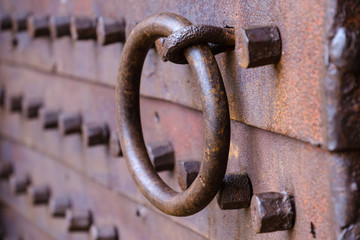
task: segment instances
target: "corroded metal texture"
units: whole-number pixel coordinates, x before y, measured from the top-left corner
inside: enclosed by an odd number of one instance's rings
[[[274,64],[278,63],[281,57],[281,53],[282,49],[281,44],[281,39],[279,29],[275,26],[265,26],[263,27],[238,28],[236,33],[237,43],[236,52],[238,63],[242,68],[250,68],[268,65],[269,64]]]
[[[192,185],[184,193],[179,193],[167,186],[155,171],[150,162],[143,139],[140,119],[139,102],[141,69],[150,46],[160,37],[165,37],[173,32],[192,24],[183,18],[174,14],[158,14],[144,20],[137,25],[128,38],[122,54],[119,70],[118,80],[116,88],[116,95],[118,130],[122,149],[130,171],[141,192],[145,195],[152,204],[162,211],[171,215],[184,216],[194,214],[207,206],[216,194],[219,188],[226,169],[229,146],[230,128],[227,99],[221,76],[216,62],[208,46],[199,44],[188,48],[184,52],[189,64],[197,79],[202,103],[205,127],[205,135],[203,159],[199,174]]]
[[[285,192],[280,193],[274,192],[263,193],[254,195],[251,201],[252,223],[254,229],[256,233],[264,233],[285,230],[287,230],[293,227],[295,219],[295,210],[290,196]]]
[[[240,209],[249,207],[252,195],[252,190],[251,183],[249,177],[245,174],[227,174],[224,178],[222,185],[217,196],[217,201],[220,208],[224,210],[229,209]]]

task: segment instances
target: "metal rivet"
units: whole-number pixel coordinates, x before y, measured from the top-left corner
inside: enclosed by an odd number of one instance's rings
[[[11,163],[9,162],[1,162],[0,165],[0,178],[3,179],[8,179],[13,172],[13,167]]]
[[[10,179],[10,189],[12,193],[17,195],[26,193],[26,191],[28,187],[31,183],[30,177],[27,175],[21,175],[17,176],[12,176]]]
[[[89,146],[87,147],[94,146],[104,144],[108,144],[109,140],[109,134],[110,136],[108,124],[104,123],[103,124],[93,123],[86,123],[88,124],[83,124],[82,129],[83,139],[85,146]]]
[[[295,213],[294,204],[290,196],[285,192],[278,193],[276,192],[268,192],[266,193],[257,194],[252,197],[251,204],[251,211],[253,227],[256,233],[262,233],[278,231],[291,229],[294,225]]]
[[[41,99],[37,99],[36,98],[32,99],[28,99],[23,102],[23,106],[22,108],[23,116],[28,119],[34,119],[38,117],[40,108],[43,106],[43,103]]]
[[[13,95],[8,97],[6,103],[5,101],[6,107],[6,108],[9,112],[13,113],[17,112],[21,112],[22,111],[22,107],[23,99],[22,95]]]
[[[0,30],[4,31],[8,30],[12,30],[12,20],[10,15],[3,15],[2,17],[1,15],[0,24]]]
[[[14,33],[18,32],[22,32],[27,30],[27,18],[31,16],[31,13],[27,13],[20,15],[12,19],[12,23],[13,31]]]
[[[262,66],[270,64],[274,64],[278,62],[281,58],[282,46],[280,34],[279,29],[275,26],[266,26],[262,27],[242,28],[239,28],[236,34],[236,51],[237,57],[239,64],[242,68],[250,68]]]
[[[201,163],[200,161],[178,161],[178,167],[177,171],[178,177],[177,176],[178,180],[180,186],[183,191],[190,187],[190,186],[197,176],[200,169]]]
[[[27,20],[27,26],[29,35],[31,38],[44,37],[48,37],[50,36],[49,21],[50,17],[49,16],[45,16],[40,18],[35,18],[34,16],[30,16]]]
[[[71,202],[70,198],[66,197],[57,197],[51,199],[49,205],[49,209],[52,216],[57,217],[65,217],[66,213],[66,210],[71,208]]]
[[[89,210],[81,209],[67,209],[66,212],[66,218],[68,229],[68,231],[88,231],[92,223],[92,215],[90,211]]]
[[[51,18],[50,16],[49,26],[51,37],[55,39],[55,38],[59,38],[65,36],[71,36],[70,25],[70,17],[68,16],[56,17],[52,16]]]
[[[237,209],[248,208],[250,205],[252,194],[252,189],[251,185],[250,180],[246,174],[229,174],[225,176],[218,194],[217,197],[217,201],[219,206],[221,210],[233,209]]]
[[[40,112],[40,119],[41,125],[43,128],[44,129],[56,129],[58,126],[60,111],[58,110],[45,109],[41,109]]]
[[[69,135],[74,134],[81,133],[82,118],[80,114],[79,113],[76,113],[72,114],[60,114],[59,119],[59,126],[60,132],[64,135]]]
[[[73,40],[95,40],[97,39],[96,28],[97,23],[97,19],[86,17],[72,17],[71,19],[70,28],[71,32],[71,36]]]
[[[98,20],[97,27],[97,39],[99,44],[102,45],[107,45],[120,42],[124,42],[125,40],[125,21],[123,18],[121,21],[117,21],[117,20],[100,17]]]
[[[110,138],[110,151],[111,155],[115,157],[119,157],[122,156],[122,152],[120,143],[119,138],[117,132],[112,132]]]
[[[49,199],[51,194],[50,187],[46,185],[41,185],[37,186],[33,186],[29,187],[28,192],[31,203],[35,205],[46,204],[48,203]]]
[[[94,240],[116,240],[118,239],[118,235],[117,228],[114,226],[103,225],[99,226],[93,225],[90,230],[91,239]]]
[[[151,144],[147,145],[147,148],[150,159],[152,162],[157,172],[173,170],[175,161],[174,151],[172,145],[169,143],[161,145]]]

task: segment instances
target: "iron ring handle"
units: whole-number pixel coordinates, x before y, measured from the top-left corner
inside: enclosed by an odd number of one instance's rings
[[[186,216],[194,214],[206,207],[216,195],[221,184],[226,170],[230,141],[230,121],[228,103],[222,78],[216,61],[207,44],[197,44],[185,49],[184,54],[192,71],[196,75],[203,111],[205,137],[201,167],[198,176],[190,187],[185,192],[177,192],[164,183],[154,169],[147,153],[142,133],[139,104],[141,72],[145,58],[149,49],[156,39],[167,36],[174,32],[191,24],[192,23],[179,15],[168,13],[160,13],[152,16],[140,22],[133,30],[127,40],[122,52],[116,89],[116,104],[118,132],[125,159],[131,175],[141,192],[156,208],[167,214],[177,216]]]

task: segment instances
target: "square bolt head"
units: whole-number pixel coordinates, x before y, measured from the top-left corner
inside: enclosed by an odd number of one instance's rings
[[[58,126],[59,120],[59,116],[60,112],[59,110],[41,109],[39,114],[40,116],[40,120],[42,128],[46,130],[49,129],[56,129]]]
[[[19,94],[20,95],[12,95],[7,98],[5,103],[6,107],[7,110],[12,113],[19,112],[23,111],[22,110],[23,100],[23,96]]]
[[[37,186],[33,186],[29,187],[28,192],[30,200],[33,205],[47,204],[50,198],[51,192],[50,187],[46,185],[39,185]]]
[[[65,217],[66,213],[66,210],[71,208],[71,202],[70,198],[66,197],[57,197],[51,199],[49,205],[49,209],[52,216],[57,217]]]
[[[116,226],[102,225],[95,226],[97,225],[92,225],[90,231],[91,239],[94,240],[117,240],[118,238],[118,232]]]
[[[27,175],[20,175],[16,176],[12,176],[10,179],[10,189],[12,193],[17,195],[21,194],[25,194],[28,187],[31,183],[30,177]]]
[[[23,101],[23,105],[22,110],[23,116],[28,119],[34,119],[38,117],[39,115],[39,110],[42,108],[43,104],[42,100],[34,98],[35,99],[27,99]]]
[[[258,26],[256,27],[240,28],[236,29],[236,54],[237,60],[242,68],[250,68],[268,65],[277,63],[280,60],[282,51],[282,46],[280,34],[279,29],[275,26]]]
[[[79,113],[75,113],[73,114],[60,114],[59,119],[59,129],[61,133],[65,136],[66,135],[76,134],[81,133],[82,127],[81,129],[82,122],[82,118],[80,114]]]
[[[194,181],[198,174],[200,169],[201,163],[200,161],[178,161],[177,164],[177,174],[178,182],[182,190],[184,191],[188,188],[189,188],[193,181]]]
[[[49,24],[50,34],[53,39],[59,38],[65,36],[71,36],[70,25],[70,18],[69,16],[65,16],[57,17],[52,16],[51,18],[50,16]]]
[[[252,221],[253,227],[256,233],[262,233],[279,231],[283,230],[287,230],[293,227],[294,223],[295,216],[295,212],[294,203],[291,197],[285,192],[277,193],[279,192],[267,192],[265,193],[257,194],[252,197],[251,204],[251,211]]]
[[[0,178],[3,179],[8,179],[13,172],[13,165],[9,162],[1,162],[0,165]]]
[[[150,159],[152,162],[157,172],[166,171],[170,171],[174,169],[175,159],[174,150],[171,143],[168,143],[159,145],[151,144],[147,145],[147,148]]]
[[[110,133],[108,125],[105,123],[99,123],[101,124],[95,123],[88,123],[82,125],[82,132],[84,145],[88,147],[99,145],[107,145],[109,141],[109,137]]]
[[[220,209],[225,210],[249,208],[252,194],[252,188],[250,180],[246,173],[243,174],[229,174],[225,176],[217,197],[217,201]]]
[[[87,232],[92,224],[93,220],[92,218],[92,214],[89,210],[81,209],[67,209],[66,212],[66,218],[68,229],[68,231],[80,231]]]

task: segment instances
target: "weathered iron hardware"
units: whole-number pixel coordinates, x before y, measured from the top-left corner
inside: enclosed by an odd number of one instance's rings
[[[31,180],[29,176],[25,174],[23,175],[12,176],[9,181],[10,187],[11,192],[17,195],[21,194],[25,194],[28,187],[31,183]]]
[[[250,205],[252,194],[252,189],[251,185],[250,180],[245,172],[244,174],[229,174],[225,175],[222,185],[217,196],[217,201],[219,206],[221,210],[237,209],[248,208]]]
[[[66,114],[62,113],[64,114],[60,114],[59,119],[59,127],[60,131],[64,136],[66,135],[77,134],[81,133],[82,118],[80,114],[78,113],[72,113]]]
[[[9,162],[1,162],[0,165],[0,179],[8,179],[13,172],[13,167],[11,163]]]
[[[100,45],[107,45],[120,42],[124,42],[125,40],[125,20],[123,19],[119,21],[112,19],[101,17],[98,18],[97,27],[97,40]]]
[[[49,27],[51,35],[51,37],[55,39],[58,38],[65,36],[71,36],[70,26],[71,18],[68,16],[57,17],[51,16],[49,22]]]
[[[70,26],[71,36],[73,40],[95,40],[97,39],[97,35],[96,30],[97,20],[96,18],[84,17],[71,17],[71,21]]]
[[[27,21],[28,17],[32,15],[31,13],[25,13],[13,18],[12,21],[13,32],[15,33],[19,32],[23,32],[27,30]]]
[[[111,155],[115,157],[119,157],[122,156],[122,152],[119,139],[117,132],[112,132],[110,138],[110,151]]]
[[[200,161],[178,161],[177,164],[178,164],[177,169],[177,176],[178,182],[182,190],[184,191],[190,187],[190,186],[196,178],[198,174],[200,169],[201,163]]]
[[[67,209],[66,212],[66,216],[67,226],[68,231],[88,231],[93,221],[92,213],[88,210],[84,209]]]
[[[192,25],[189,21],[178,15],[167,13],[162,13],[150,17],[137,24],[128,38],[123,49],[116,88],[117,117],[120,141],[130,172],[140,190],[155,207],[167,214],[179,216],[184,216],[194,214],[207,206],[217,193],[225,174],[227,163],[230,140],[230,120],[226,93],[218,66],[207,44],[200,44],[188,47],[184,52],[191,69],[196,76],[201,97],[204,119],[205,139],[203,159],[199,174],[191,186],[184,192],[178,193],[166,185],[158,175],[151,163],[147,153],[141,130],[139,107],[139,91],[142,66],[148,50],[158,37],[165,37],[183,28]]]
[[[117,229],[115,226],[105,225],[92,225],[90,231],[91,239],[94,240],[117,240],[118,238],[118,234]]]
[[[6,103],[6,108],[9,112],[13,113],[17,112],[21,112],[22,111],[23,97],[22,95],[12,95],[8,97]]]
[[[198,43],[212,43],[210,45],[213,55],[224,51],[228,49],[234,49],[235,41],[233,28],[222,28],[213,26],[205,25],[190,25],[192,26],[185,27],[173,33],[167,37],[163,38],[156,42],[156,46],[158,50],[164,61],[170,61],[174,63],[183,64],[187,63],[183,53],[185,48]]]
[[[150,159],[153,164],[155,169],[157,172],[173,170],[175,162],[174,150],[170,142],[166,144],[161,144],[159,145],[155,144],[155,145],[151,144],[147,145],[147,148]]]
[[[33,98],[31,99],[25,99],[23,102],[22,112],[24,117],[28,119],[33,119],[38,117],[40,108],[43,106],[43,103],[41,99]]]
[[[83,139],[84,145],[89,147],[103,144],[107,145],[109,141],[109,137],[110,133],[108,125],[105,123],[101,124],[95,123],[88,123],[82,125],[82,129]]]
[[[50,187],[46,185],[39,185],[35,186],[30,186],[28,190],[29,197],[32,204],[37,205],[43,204],[47,204],[49,200],[51,193]]]
[[[282,51],[282,47],[281,38],[279,30],[276,26],[265,26],[263,27],[259,27],[239,28],[236,34],[236,52],[237,60],[242,68],[250,68],[262,66],[270,64],[275,64],[280,60]]]
[[[49,16],[45,16],[40,18],[35,18],[34,16],[30,16],[27,20],[27,27],[29,35],[32,38],[44,37],[48,37],[50,36],[49,21],[50,17]]]
[[[54,110],[42,108],[41,110],[40,108],[40,120],[42,128],[46,130],[47,129],[54,129],[58,128],[59,119],[60,111],[58,110]]]
[[[268,192],[266,193],[256,194],[252,197],[251,204],[251,212],[253,227],[256,233],[261,233],[272,232],[276,231],[287,230],[293,227],[295,219],[295,214],[294,203],[291,197],[285,192],[278,193],[276,192]]]
[[[12,20],[10,15],[3,15],[2,17],[1,15],[0,24],[0,30],[2,31],[11,30],[12,28]]]
[[[71,201],[69,197],[52,197],[49,203],[49,209],[52,216],[57,217],[65,217],[66,213],[66,210],[71,208]]]

